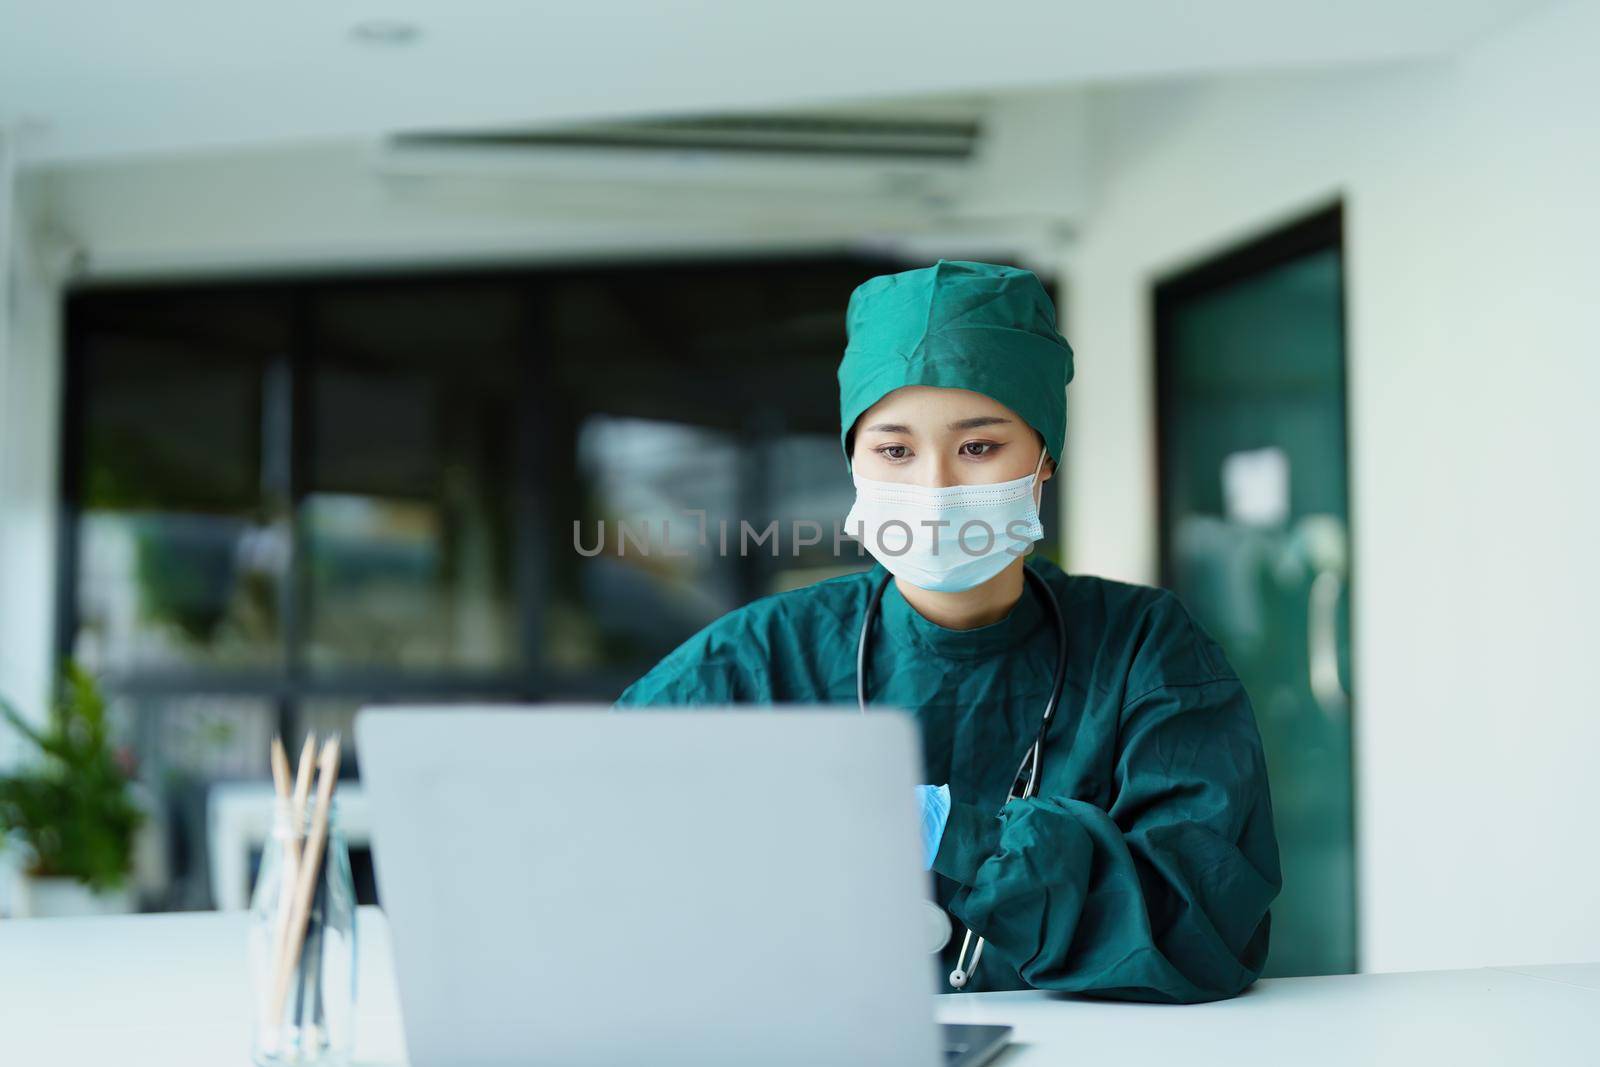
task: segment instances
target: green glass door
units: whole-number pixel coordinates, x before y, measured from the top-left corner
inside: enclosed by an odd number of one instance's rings
[[[1356,970],[1351,738],[1350,589],[1341,227],[1336,208],[1157,285],[1156,304],[1162,579],[1224,648],[1251,696],[1266,750],[1285,887],[1273,908],[1272,945],[1266,976],[1347,973]]]

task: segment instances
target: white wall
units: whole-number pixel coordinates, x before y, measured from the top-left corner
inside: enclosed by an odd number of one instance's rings
[[[1599,695],[1593,665],[1600,642],[1600,418],[1600,126],[1599,3],[1569,3],[1478,44],[1449,64],[1318,76],[1255,77],[1103,93],[1094,103],[1097,180],[1086,238],[1069,263],[1072,335],[1080,370],[1069,394],[1069,541],[1074,569],[1148,582],[1155,574],[1150,324],[1152,279],[1338,197],[1345,199],[1354,560],[1359,913],[1363,969],[1382,970],[1600,958]]]
[[[710,165],[687,152],[677,163],[679,177],[631,185],[548,173],[536,180],[483,165],[475,171],[390,162],[384,171],[378,143],[361,139],[313,140],[223,152],[195,153],[42,169],[41,214],[52,230],[84,249],[84,276],[99,279],[223,273],[381,268],[385,266],[626,257],[751,249],[796,249],[914,241],[947,253],[1002,248],[1053,269],[1059,256],[1058,224],[1076,222],[1083,211],[1087,123],[1083,90],[1014,95],[984,107],[985,133],[961,194],[948,204],[923,202],[889,179],[899,167],[864,168],[882,181],[837,188],[802,189],[734,183],[697,187],[694,176]],[[932,115],[967,115],[973,107],[927,109]],[[673,165],[659,160],[654,168],[666,175]]]
[[[10,292],[6,311],[0,313],[0,692],[28,716],[42,717],[51,688],[51,654],[54,614],[58,408],[58,288],[48,244],[34,229],[37,187],[31,181],[18,181],[9,227],[0,226],[0,254],[11,267],[0,293]],[[0,729],[0,766],[18,746],[9,730]]]

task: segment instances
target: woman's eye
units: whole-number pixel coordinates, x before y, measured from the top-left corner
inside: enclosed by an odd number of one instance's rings
[[[909,454],[909,450],[907,446],[896,444],[880,446],[876,451],[886,459],[897,461],[906,458]]]
[[[966,442],[961,447],[961,454],[972,457],[982,457],[998,447],[994,442]]]

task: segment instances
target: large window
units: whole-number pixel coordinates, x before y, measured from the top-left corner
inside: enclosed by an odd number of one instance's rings
[[[838,447],[836,379],[848,293],[864,279],[902,264],[845,256],[448,275],[92,288],[69,297],[60,648],[102,676],[151,780],[172,799],[175,821],[198,831],[204,786],[219,778],[266,775],[266,738],[342,728],[362,705],[403,701],[610,699],[698,627],[754,597],[867,564],[866,556],[834,557],[830,538],[796,550],[789,532],[802,520],[830,530],[848,511],[853,490]],[[778,520],[782,544],[721,553],[714,531],[744,519],[759,527]],[[603,551],[577,552],[573,524],[587,549],[604,526]],[[175,905],[204,902],[192,888]]]

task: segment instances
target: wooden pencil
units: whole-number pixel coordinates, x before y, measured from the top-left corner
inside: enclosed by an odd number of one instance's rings
[[[296,771],[292,794],[286,793],[288,768],[286,752],[282,752],[281,738],[275,740],[274,763],[274,779],[278,779],[278,762],[281,754],[284,783],[277,788],[289,826],[282,842],[282,866],[275,921],[272,959],[278,960],[285,950],[289,927],[289,915],[294,889],[298,880],[302,836],[305,831],[305,807],[311,786],[315,749],[315,732],[308,732],[304,740]]]
[[[294,808],[286,753],[281,737],[273,737],[270,759],[278,810],[275,819],[289,821],[288,832],[280,843],[282,849],[273,930],[273,960],[281,955],[287,937],[289,905],[293,887],[296,881],[291,851],[297,829],[293,826]]]
[[[275,736],[272,742],[270,755],[271,769],[276,794],[279,800],[286,803],[290,800],[291,794],[287,757],[281,737]]]
[[[304,741],[298,764],[293,795],[295,807],[293,814],[295,820],[296,836],[304,830],[304,806],[308,798],[312,780],[313,760],[316,745],[314,732],[308,732]]]

